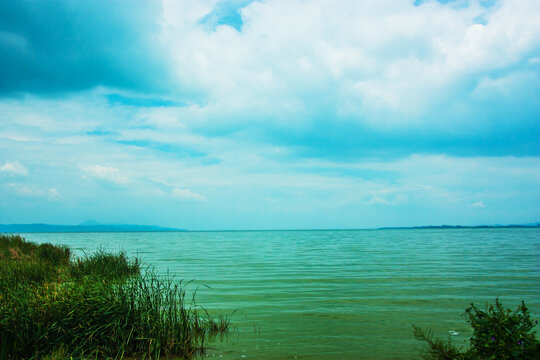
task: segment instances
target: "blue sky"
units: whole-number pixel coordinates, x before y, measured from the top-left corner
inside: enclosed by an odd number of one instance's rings
[[[535,0],[461,1],[359,0],[174,1],[70,1],[0,1],[0,223],[34,223],[77,224],[83,222],[153,224],[191,229],[361,228],[439,224],[530,223],[540,221],[540,16],[540,3]]]

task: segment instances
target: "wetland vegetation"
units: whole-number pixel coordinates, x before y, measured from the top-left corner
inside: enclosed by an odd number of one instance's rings
[[[230,318],[221,316],[214,319],[205,309],[196,306],[193,299],[186,299],[186,283],[176,281],[170,277],[157,276],[150,267],[141,267],[140,260],[129,258],[123,253],[112,254],[101,250],[83,257],[74,257],[68,247],[32,243],[17,235],[0,235],[0,359],[66,359],[142,358],[153,359],[175,356],[187,357],[204,349],[205,337],[211,333],[227,331]]]
[[[228,317],[213,318],[204,308],[195,306],[191,297],[186,297],[186,285],[163,274],[163,265],[159,277],[154,271],[122,252],[110,253],[100,250],[77,258],[68,247],[57,246],[44,242],[39,245],[16,235],[0,235],[0,360],[23,359],[147,359],[188,357],[208,347],[208,335],[226,331],[229,325]],[[414,336],[424,344],[420,354],[409,352],[401,345],[395,347],[396,352],[403,352],[406,359],[449,360],[498,359],[533,360],[539,358],[540,346],[535,334],[536,323],[524,303],[513,310],[504,307],[497,299],[494,304],[481,308],[472,304],[465,312],[465,317],[472,329],[468,348],[459,348],[454,341],[437,338],[432,334],[440,334],[440,327],[432,331],[414,327]],[[198,251],[197,242],[189,241],[180,247],[175,241],[175,249],[183,248],[182,271],[178,267],[174,272],[193,277],[196,273],[203,274],[207,267],[198,267],[194,272],[192,259]],[[358,358],[359,353],[371,358],[388,358],[376,353],[378,348],[359,351],[366,342],[358,342],[348,358]],[[432,327],[439,317],[423,316],[420,307],[414,314],[422,324]],[[276,327],[272,328],[272,319],[268,317],[264,320],[268,336],[276,336],[277,343],[283,339]],[[267,353],[253,358],[275,359],[284,357],[275,346],[270,346]],[[372,317],[375,324],[384,314],[385,306],[362,314],[362,318]],[[152,258],[154,263],[172,251],[163,244],[172,243],[168,240],[158,247],[161,255]],[[224,296],[218,299],[206,298],[214,310],[228,298]],[[412,334],[406,329],[399,329],[394,333],[412,339]],[[353,294],[364,306],[370,299],[357,294]],[[236,280],[239,276],[236,262],[230,269]],[[236,281],[230,291],[236,294],[242,290]],[[320,352],[314,358],[332,358],[331,355]],[[366,282],[360,287],[355,281],[353,289],[366,289]],[[315,329],[308,337],[321,336],[320,331]],[[291,335],[293,346],[303,345]],[[332,341],[340,341],[341,328]],[[298,319],[292,319],[286,326],[298,324]],[[236,242],[221,242],[221,247],[228,244],[237,246]],[[264,313],[267,302],[256,311]],[[271,253],[267,253],[265,260],[274,260]],[[393,247],[385,256],[391,256],[396,251]],[[245,241],[252,241],[254,235],[248,234]],[[286,299],[290,299],[294,292],[286,292]],[[307,289],[295,287],[303,295]],[[237,358],[238,350],[227,358]],[[333,293],[328,295],[334,300],[339,294]],[[453,308],[452,312],[458,315],[461,310]],[[244,332],[241,339],[249,338],[249,334]],[[278,306],[272,311],[280,310],[287,306]],[[242,233],[233,236],[242,240]],[[250,252],[245,256],[254,256],[255,252]],[[409,328],[411,321],[404,321]],[[342,316],[338,323],[346,321]],[[71,246],[79,248],[74,241]],[[297,254],[290,261],[297,260]],[[282,304],[283,298],[275,304]],[[285,260],[280,256],[281,265]]]
[[[534,329],[538,322],[532,319],[529,310],[523,301],[515,311],[504,307],[497,298],[494,304],[488,304],[484,311],[473,304],[464,311],[467,321],[472,328],[473,332],[469,342],[469,347],[465,350],[458,348],[450,339],[446,340],[434,337],[432,330],[425,330],[413,325],[415,338],[425,342],[426,346],[421,352],[423,359],[428,360],[535,360],[540,359],[540,342],[536,337]]]

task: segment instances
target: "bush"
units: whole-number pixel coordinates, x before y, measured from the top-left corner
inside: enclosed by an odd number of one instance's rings
[[[540,343],[536,338],[533,329],[535,325],[530,317],[530,313],[524,302],[514,311],[508,309],[504,309],[500,301],[496,299],[495,305],[489,305],[485,311],[480,310],[473,304],[466,310],[467,320],[473,329],[473,335],[470,340],[471,347],[474,355],[482,359],[509,359],[524,360],[533,359],[534,355],[538,360],[540,357]]]
[[[538,321],[532,321],[529,311],[524,302],[514,311],[505,308],[497,298],[494,304],[487,305],[485,310],[481,310],[473,304],[464,312],[473,330],[469,343],[469,348],[464,352],[455,348],[450,339],[446,341],[439,339],[434,339],[431,331],[425,331],[413,325],[415,338],[427,342],[427,349],[422,351],[423,358],[427,360],[474,360],[478,359],[487,360],[509,359],[514,360],[531,360],[540,359],[540,341],[536,338],[534,328]]]
[[[444,340],[434,337],[431,330],[424,330],[413,325],[415,339],[427,342],[427,348],[421,351],[422,358],[426,360],[459,360],[466,359],[464,354],[461,353],[453,344],[450,338],[448,340]]]

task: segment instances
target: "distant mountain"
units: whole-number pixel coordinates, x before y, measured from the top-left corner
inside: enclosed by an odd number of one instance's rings
[[[481,225],[473,226],[451,225],[435,225],[423,226],[401,227],[382,227],[378,229],[473,229],[506,228],[535,228],[540,227],[540,223],[530,223],[528,224],[524,224],[502,225]]]
[[[90,226],[97,225],[103,225],[98,222],[94,220],[88,220],[78,225],[92,225]]]
[[[149,225],[112,224],[100,224],[93,221],[89,221],[79,225],[62,225],[40,224],[0,224],[0,233],[18,233],[57,232],[61,233],[66,232],[156,232],[179,231],[185,231],[187,230]]]

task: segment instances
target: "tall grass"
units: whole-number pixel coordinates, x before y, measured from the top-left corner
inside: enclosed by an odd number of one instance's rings
[[[132,259],[128,258],[124,252],[115,254],[109,253],[102,249],[98,249],[95,253],[83,256],[73,260],[69,266],[70,276],[74,279],[80,279],[84,277],[89,277],[104,280],[120,280],[132,276],[140,275],[140,264],[137,258]]]
[[[0,235],[0,296],[6,293],[11,289],[26,284],[41,284],[46,282],[57,281],[61,271],[69,266],[70,252],[68,248],[61,246],[56,246],[49,244],[37,244],[25,241],[25,239],[18,235]]]
[[[56,266],[65,265],[69,263],[70,255],[70,249],[64,246],[58,246],[46,243],[44,244],[36,244],[31,242],[27,242],[24,238],[19,235],[4,235],[0,234],[0,260],[20,260],[22,261],[32,259],[44,262]]]
[[[197,311],[192,301],[186,301],[186,284],[175,281],[171,278],[157,276],[150,268],[141,272],[139,260],[129,259],[123,253],[110,254],[101,250],[94,254],[69,261],[69,249],[59,247],[68,257],[68,262],[52,254],[61,253],[52,246],[42,247],[44,256],[36,250],[41,246],[27,243],[21,238],[0,235],[0,252],[13,254],[5,248],[18,248],[21,256],[4,256],[0,261],[0,359],[40,359],[45,357],[104,358],[144,357],[150,359],[173,356],[188,357],[203,349],[206,336],[211,333],[228,330],[229,317],[221,317],[217,321],[206,311]]]

